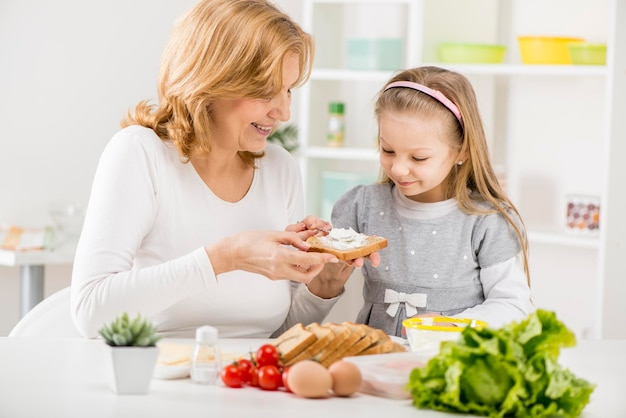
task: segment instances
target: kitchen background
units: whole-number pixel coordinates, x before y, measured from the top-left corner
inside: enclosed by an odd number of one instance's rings
[[[374,94],[391,75],[390,61],[407,66],[438,62],[437,47],[441,42],[502,43],[506,48],[503,64],[481,65],[442,64],[466,74],[475,85],[498,172],[525,218],[530,231],[533,298],[537,305],[554,310],[581,338],[626,337],[622,321],[626,307],[620,300],[626,295],[624,248],[626,199],[616,180],[623,178],[626,129],[626,0],[342,0],[276,0],[277,4],[314,34],[317,44],[316,70],[309,84],[294,93],[291,123],[299,128],[300,148],[295,152],[306,178],[308,212],[326,215],[334,195],[352,184],[377,176],[377,155],[372,149],[376,132],[371,107]],[[160,55],[174,19],[196,2],[149,0],[90,2],[75,0],[2,0],[0,8],[0,226],[17,225],[32,228],[51,225],[50,208],[58,203],[85,206],[93,175],[102,148],[118,128],[122,115],[140,100],[154,98]],[[534,65],[522,64],[517,39],[521,35],[576,36],[593,43],[609,43],[607,66]],[[19,267],[0,266],[0,336],[7,335],[19,319]],[[600,231],[573,232],[566,227],[566,207],[569,200],[593,198],[600,207]],[[345,137],[343,147],[330,149],[325,144],[330,101],[345,103]],[[357,273],[329,320],[353,320],[361,302],[359,287],[362,279]],[[71,265],[46,265],[45,296],[70,285]],[[380,41],[388,42],[381,51],[392,54],[381,57],[374,51]]]

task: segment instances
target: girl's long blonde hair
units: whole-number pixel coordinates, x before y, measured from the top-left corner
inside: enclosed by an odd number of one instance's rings
[[[282,69],[286,57],[296,55],[299,59],[300,74],[294,86],[301,85],[310,77],[314,50],[312,38],[299,27],[290,17],[267,0],[202,0],[176,22],[162,57],[158,88],[158,105],[152,105],[145,101],[140,102],[121,122],[122,127],[137,124],[153,129],[161,139],[172,141],[186,163],[191,156],[210,153],[214,139],[212,132],[213,122],[211,112],[212,104],[221,99],[244,98],[273,98],[282,88]],[[240,151],[239,156],[247,163],[254,166],[254,160],[264,155]]]
[[[461,74],[438,67],[426,66],[402,71],[393,76],[386,85],[398,81],[411,81],[439,91],[457,106],[462,116],[462,123],[458,121],[454,114],[437,100],[419,91],[407,88],[392,88],[385,91],[385,87],[378,93],[375,105],[375,117],[379,121],[382,112],[391,112],[399,114],[417,114],[431,118],[436,118],[443,121],[451,146],[459,151],[459,155],[465,156],[463,164],[454,168],[446,179],[447,185],[446,189],[448,198],[455,197],[462,211],[471,214],[481,215],[500,212],[515,231],[522,249],[524,269],[529,286],[530,278],[528,256],[528,242],[522,217],[502,188],[492,166],[487,143],[474,91],[468,79]],[[478,200],[490,203],[494,209],[489,210],[478,204]],[[383,172],[381,182],[393,182]],[[517,216],[518,222],[510,215],[511,210]]]

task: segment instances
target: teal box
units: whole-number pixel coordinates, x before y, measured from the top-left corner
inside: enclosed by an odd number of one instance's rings
[[[348,69],[364,70],[397,70],[403,68],[403,42],[401,38],[381,38],[377,39],[357,38],[347,39],[347,65]]]
[[[345,172],[335,172],[327,171],[322,173],[322,202],[321,215],[322,219],[330,221],[332,209],[335,202],[346,192],[357,185],[366,184],[372,184],[376,182],[376,175]]]

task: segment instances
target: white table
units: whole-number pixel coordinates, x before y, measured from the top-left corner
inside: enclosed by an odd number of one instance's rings
[[[20,272],[20,317],[22,317],[31,309],[44,298],[44,288],[45,266],[52,264],[72,264],[76,248],[76,243],[68,243],[54,250],[40,250],[20,251],[0,250],[0,266],[19,266]]]
[[[302,399],[286,392],[269,392],[254,388],[236,389],[193,385],[189,380],[153,380],[148,395],[116,395],[109,388],[107,378],[108,371],[102,348],[103,342],[98,340],[72,339],[0,338],[0,417],[17,418],[61,417],[65,418],[136,417],[166,418],[181,417],[233,417],[314,418],[348,416],[363,417],[460,418],[459,414],[448,414],[414,408],[409,400],[392,400],[358,393],[351,398]],[[562,350],[560,363],[569,368],[578,376],[597,384],[592,400],[583,413],[583,418],[626,418],[626,398],[623,391],[626,381],[626,340],[587,341],[580,341],[577,348]],[[222,346],[225,351],[253,350],[265,340],[222,340]]]

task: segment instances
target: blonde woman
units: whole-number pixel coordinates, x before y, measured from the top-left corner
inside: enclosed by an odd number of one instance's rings
[[[76,254],[72,280],[72,312],[76,326],[85,337],[95,337],[100,326],[122,312],[139,312],[152,319],[161,335],[192,337],[197,326],[208,324],[218,327],[221,337],[266,337],[279,333],[295,323],[321,321],[335,303],[344,285],[315,278],[325,263],[338,262],[333,255],[307,252],[307,238],[329,224],[315,217],[303,217],[303,195],[299,169],[294,159],[284,150],[265,141],[276,125],[290,118],[291,90],[308,80],[313,58],[313,42],[308,34],[270,2],[263,0],[202,0],[177,22],[163,54],[156,103],[140,102],[122,122],[122,129],[111,139],[101,157],[94,180],[84,226]]]
[[[402,71],[389,80],[376,98],[375,111],[379,132],[379,146],[382,180],[379,184],[356,187],[345,194],[333,205],[332,222],[336,227],[352,228],[364,234],[385,236],[389,246],[379,252],[380,263],[377,269],[364,264],[364,304],[356,320],[384,330],[389,334],[402,336],[402,320],[411,316],[454,316],[484,320],[494,328],[510,321],[524,319],[532,309],[528,268],[527,242],[521,216],[503,191],[493,170],[474,92],[470,82],[461,74],[436,67],[422,67]],[[322,276],[342,281],[353,270],[346,265],[327,266]]]

